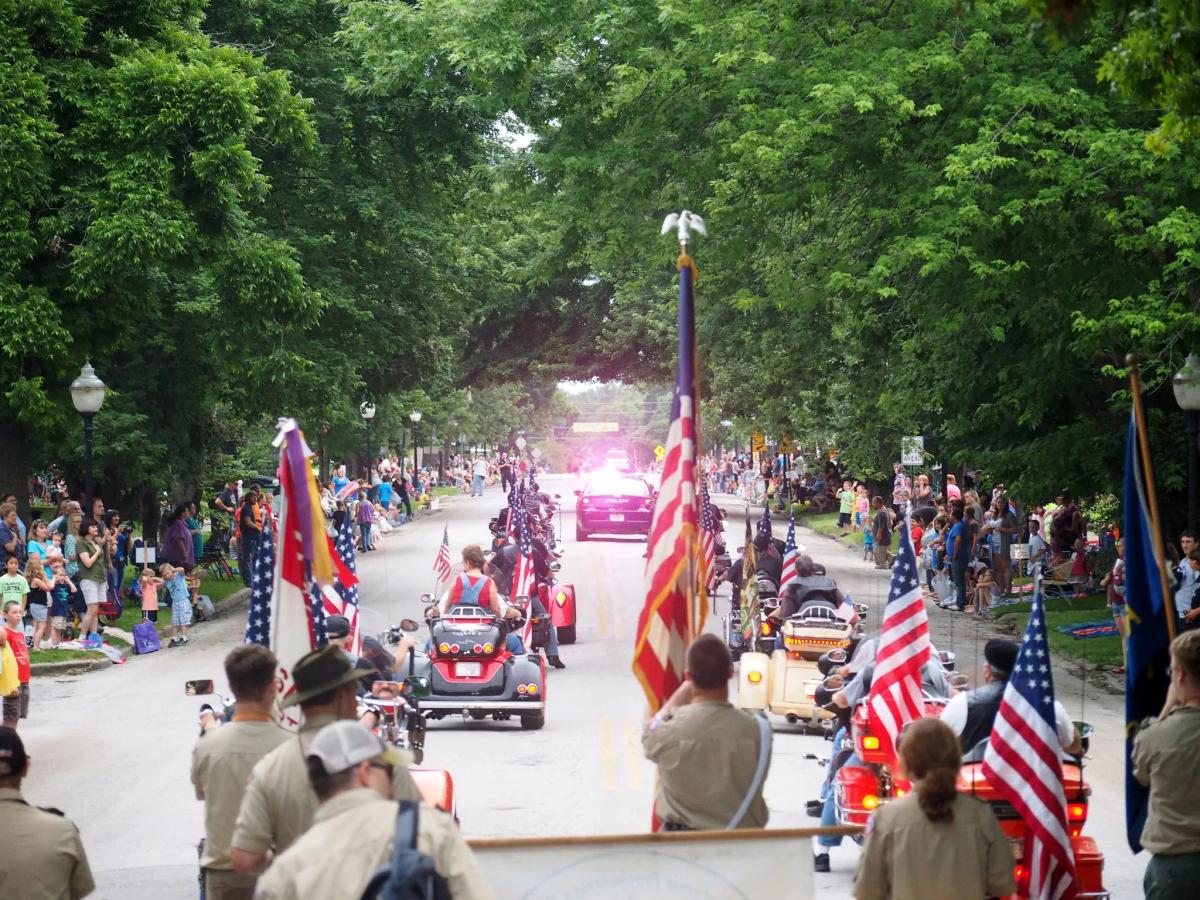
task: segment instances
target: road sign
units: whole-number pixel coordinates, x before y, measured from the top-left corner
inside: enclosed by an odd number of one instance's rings
[[[752,452],[757,453],[765,451],[767,446],[765,435],[758,433],[752,433]]]
[[[660,461],[664,458],[665,454],[665,447],[660,444],[654,448],[654,452],[656,459]]]
[[[578,433],[614,433],[619,431],[620,427],[618,422],[574,422],[571,427],[573,432]]]
[[[522,437],[518,437],[515,442],[516,445],[519,450],[524,450],[527,444],[526,438]]]
[[[531,454],[535,460],[541,458],[542,453],[540,449],[535,447],[530,450]]]
[[[921,466],[924,461],[924,448],[922,435],[901,437],[901,464],[907,466]]]

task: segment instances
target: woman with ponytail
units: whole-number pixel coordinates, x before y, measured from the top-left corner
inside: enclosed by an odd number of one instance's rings
[[[1011,852],[1007,840],[987,804],[955,790],[961,760],[958,737],[949,726],[937,718],[922,718],[910,724],[901,734],[898,744],[898,775],[912,782],[913,791],[880,807],[868,823],[866,841],[855,882],[854,897],[863,900],[973,900],[1012,894],[1016,890]]]

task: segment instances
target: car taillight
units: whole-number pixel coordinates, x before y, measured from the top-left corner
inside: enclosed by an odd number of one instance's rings
[[[1029,871],[1023,864],[1017,864],[1014,869],[1014,879],[1017,885],[1017,893],[1023,896],[1028,894],[1029,888]]]
[[[872,735],[867,735],[863,737],[862,743],[865,750],[878,750],[880,745],[879,737]]]
[[[648,509],[652,509],[654,505],[654,498],[648,497],[642,500],[642,504],[644,508]]]

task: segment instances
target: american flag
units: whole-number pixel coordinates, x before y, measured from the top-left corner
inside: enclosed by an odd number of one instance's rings
[[[275,564],[275,557],[273,528],[269,522],[264,522],[256,555],[251,564],[251,575],[248,619],[245,631],[245,643],[256,643],[270,647],[271,603]]]
[[[896,737],[904,726],[924,714],[921,671],[931,654],[928,623],[919,580],[914,550],[907,520],[901,526],[899,551],[892,571],[890,589],[881,632],[874,676],[869,695],[868,708],[872,733],[878,735],[884,750],[893,754]]]
[[[508,510],[506,522],[506,535],[511,539],[515,534],[516,523],[515,520],[515,510],[519,505],[523,505],[523,501],[521,496],[524,490],[523,484],[519,488],[517,482],[514,478],[508,497]]]
[[[854,618],[856,611],[852,603],[847,599],[843,599],[835,611],[836,616],[843,621],[849,622]]]
[[[770,515],[769,506],[764,506],[763,513],[759,520],[757,528],[757,536],[764,536],[769,539],[773,536],[772,529],[772,525]]]
[[[1059,738],[1057,733],[1053,684],[1040,578],[1023,641],[1000,705],[983,762],[983,771],[989,782],[998,789],[1023,817],[1027,831],[1024,862],[1030,874],[1030,900],[1056,900],[1075,896],[1075,868],[1068,827]]]
[[[518,554],[515,566],[512,587],[512,596],[530,596],[534,586],[534,570],[533,549],[528,520],[528,511],[522,502],[514,510],[510,510],[510,517],[515,519],[515,531],[517,542]]]
[[[433,569],[437,576],[437,583],[443,583],[448,582],[451,574],[451,559],[447,525],[444,529],[443,539],[441,543],[433,565]]]
[[[703,587],[700,581],[702,564],[696,471],[694,274],[693,262],[684,253],[679,260],[680,283],[679,316],[679,364],[672,419],[667,438],[660,488],[648,537],[645,602],[639,618],[633,669],[643,688],[652,712],[656,712],[683,681],[686,649],[695,635],[700,632],[705,612]]]
[[[359,620],[359,596],[357,585],[354,525],[347,514],[344,519],[334,544],[335,579],[332,585],[322,588],[323,610],[324,616],[341,615],[347,618],[350,624],[350,640],[346,648],[353,654],[361,656],[362,636]],[[324,627],[323,618],[320,627]]]
[[[703,553],[706,587],[708,591],[712,591],[715,584],[716,517],[714,508],[710,500],[707,484],[702,485],[701,513],[701,544]]]
[[[789,523],[782,566],[782,573],[779,588],[779,597],[783,597],[788,585],[798,577],[797,566],[797,560],[798,552],[795,540],[795,524],[794,515],[789,516]]]

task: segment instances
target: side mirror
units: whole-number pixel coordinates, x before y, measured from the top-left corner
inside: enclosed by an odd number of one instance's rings
[[[954,668],[956,660],[956,655],[953,651],[941,650],[938,653],[939,660],[946,669],[951,670]]]
[[[862,603],[854,603],[853,606],[855,610],[860,616],[860,617],[865,616],[869,613],[869,608],[868,604]]]
[[[433,597],[431,593],[425,592],[420,595],[420,602],[424,604],[433,603]]]
[[[1087,755],[1090,749],[1090,738],[1094,733],[1094,727],[1089,723],[1081,721],[1076,721],[1072,723],[1081,736],[1081,749],[1082,755]]]
[[[844,664],[848,658],[845,649],[837,648],[830,651],[826,654],[826,658],[831,662],[838,665]]]
[[[215,693],[214,686],[214,681],[210,679],[204,680],[190,680],[185,682],[185,694],[188,696],[210,695]]]
[[[970,680],[965,674],[956,672],[949,675],[947,679],[950,686],[957,691],[964,691],[969,689]]]
[[[578,489],[574,489],[573,492],[574,496],[578,497],[582,496],[582,490]]]
[[[409,675],[404,680],[404,684],[410,696],[416,699],[421,699],[427,697],[431,694],[430,680],[424,676]]]
[[[560,562],[553,561],[548,564],[548,569],[552,572],[556,572],[560,571],[562,567]]]
[[[836,675],[828,675],[821,684],[829,691],[837,691],[843,688],[845,683],[843,677]]]

